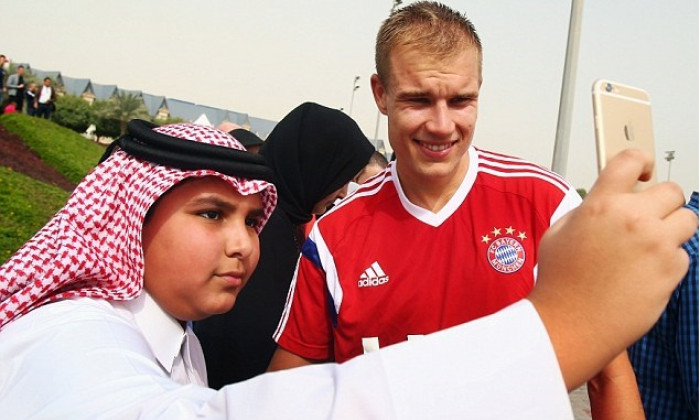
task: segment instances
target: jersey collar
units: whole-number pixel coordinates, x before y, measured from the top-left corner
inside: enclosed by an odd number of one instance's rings
[[[445,206],[436,213],[418,206],[409,201],[405,194],[400,182],[397,172],[396,165],[391,165],[391,174],[392,180],[396,186],[399,198],[404,208],[410,215],[426,224],[435,227],[439,226],[453,214],[465,200],[475,181],[479,164],[478,160],[479,158],[475,148],[472,144],[468,149],[469,162],[469,166],[465,175],[460,185],[455,193],[450,199]]]

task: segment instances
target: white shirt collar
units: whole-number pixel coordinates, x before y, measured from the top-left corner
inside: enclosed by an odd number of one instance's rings
[[[114,307],[121,307],[131,313],[136,323],[143,334],[153,353],[162,367],[172,376],[173,370],[173,365],[181,350],[185,337],[185,331],[179,322],[164,311],[147,292],[143,292],[133,300],[127,301],[113,302]]]

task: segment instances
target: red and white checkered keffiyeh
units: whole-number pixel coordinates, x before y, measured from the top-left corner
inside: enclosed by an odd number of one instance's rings
[[[245,179],[226,175],[212,170],[184,170],[158,165],[135,158],[122,151],[118,151],[96,167],[76,188],[65,205],[47,224],[0,268],[0,328],[14,319],[48,302],[74,297],[91,297],[112,300],[128,300],[137,296],[142,289],[144,264],[141,237],[143,221],[148,210],[159,197],[180,181],[192,177],[214,176],[225,180],[242,195],[261,193],[264,211],[261,229],[276,205],[277,193],[273,185],[265,181]],[[174,137],[243,150],[243,146],[227,133],[213,128],[186,123],[157,127],[155,131]]]

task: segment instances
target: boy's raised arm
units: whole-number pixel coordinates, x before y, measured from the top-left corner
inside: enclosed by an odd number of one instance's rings
[[[603,172],[581,206],[566,216],[548,231],[541,244],[538,283],[529,297],[547,328],[568,388],[572,389],[581,384],[651,327],[661,314],[672,292],[688,268],[688,257],[680,245],[691,237],[698,224],[696,214],[680,207],[685,203],[683,193],[676,184],[662,183],[644,192],[632,193],[635,182],[648,176],[652,167],[651,159],[638,151],[626,151],[617,156]]]

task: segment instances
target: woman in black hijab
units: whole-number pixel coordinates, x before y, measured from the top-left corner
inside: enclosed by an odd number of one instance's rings
[[[231,311],[196,323],[194,329],[202,344],[207,367],[209,386],[217,389],[227,384],[241,381],[265,372],[276,346],[272,336],[281,315],[304,237],[304,225],[309,222],[314,214],[322,214],[336,199],[345,195],[349,181],[367,164],[374,149],[355,122],[343,112],[313,103],[304,103],[292,111],[278,123],[261,148],[260,153],[274,172],[274,182],[278,192],[278,205],[260,235],[260,260],[257,268]]]

